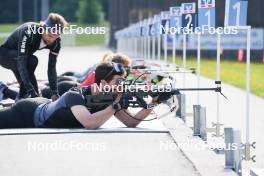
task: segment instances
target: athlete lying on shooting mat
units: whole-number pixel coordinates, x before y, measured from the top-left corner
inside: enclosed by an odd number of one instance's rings
[[[83,71],[68,71],[61,74],[60,76],[64,77],[71,78],[74,80],[78,80],[76,81],[80,83],[84,82],[87,77],[90,73],[94,72],[98,64],[94,64]],[[124,64],[124,66],[127,65],[127,66],[131,64],[131,59],[124,55],[120,53],[115,53],[120,55],[120,57],[125,58],[125,60],[120,62],[116,61],[111,61],[114,62]],[[103,62],[110,61],[108,56],[114,54],[114,53],[110,51],[103,55],[101,62]]]
[[[62,75],[57,78],[58,82],[57,84],[58,89],[58,93],[60,96],[71,89],[71,88],[75,86],[79,86],[84,87],[89,86],[94,83],[95,79],[95,75],[94,72],[98,64],[93,65],[95,66],[90,67],[90,71],[88,72],[87,73],[86,77],[83,82],[79,83],[76,78],[69,76]],[[119,63],[126,68],[128,68],[131,64],[131,59],[127,56],[123,54],[119,53],[113,54],[115,53],[109,53],[105,54],[101,62],[112,62]],[[4,99],[11,98],[9,99],[15,100],[18,95],[18,88],[14,87],[14,83],[13,86],[8,85],[0,81],[0,101]],[[51,89],[50,89],[48,81],[39,81],[40,95],[45,98],[51,99],[52,93]]]
[[[86,96],[91,95],[100,94],[100,89],[94,84],[84,88],[79,87],[64,94],[56,101],[52,102],[48,99],[38,97],[36,98],[30,98],[21,100],[12,106],[0,110],[0,128],[31,128],[35,127],[58,128],[81,128],[96,129],[103,125],[106,121],[112,117],[113,115],[127,126],[130,127],[136,127],[141,121],[135,119],[145,119],[152,111],[152,109],[146,109],[142,108],[132,119],[129,110],[123,109],[120,101],[122,94],[119,94],[111,105],[95,106],[87,108]],[[111,86],[118,84],[119,80],[123,78],[126,73],[121,64],[111,63],[100,63],[95,70],[95,81],[97,85],[99,84]],[[161,99],[168,99],[171,97],[167,95]],[[160,101],[159,96],[156,99],[158,103]],[[153,100],[153,104],[157,102]]]
[[[58,93],[60,96],[62,95],[73,87],[75,86],[79,86],[84,87],[89,86],[94,83],[95,79],[95,75],[94,72],[98,64],[96,64],[91,67],[90,66],[90,70],[87,74],[86,77],[83,82],[79,83],[75,77],[62,75],[57,78],[58,82],[57,84],[58,89]],[[138,79],[136,78],[142,74],[143,73],[139,70],[135,69],[130,69],[131,62],[132,62],[130,58],[127,56],[121,53],[109,53],[105,54],[101,62],[107,62],[111,61],[112,62],[119,63],[124,67],[125,67],[127,72],[129,72],[126,78],[126,80],[132,80]],[[14,83],[10,84],[7,85],[0,81],[0,101],[4,99],[10,99],[15,100],[18,95],[18,89],[19,88],[15,87]],[[52,92],[49,86],[48,81],[40,81],[38,82],[40,91],[40,95],[45,98],[51,99],[52,93]],[[157,83],[163,79],[164,78],[160,76],[152,75],[152,77],[150,81],[149,79],[149,83]],[[144,77],[139,77],[141,78],[137,80],[144,82],[146,79],[145,74]]]

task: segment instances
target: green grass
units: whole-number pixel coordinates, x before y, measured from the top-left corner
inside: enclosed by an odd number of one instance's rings
[[[101,34],[81,34],[76,36],[76,45],[79,46],[89,46],[94,45],[103,44],[105,40],[105,35]],[[86,24],[72,23],[74,24],[81,27],[85,28],[86,27],[107,27],[108,25],[109,24],[105,21],[104,21],[99,24]]]
[[[76,46],[87,46],[96,45],[103,44],[104,42],[105,36],[103,35],[98,34],[90,35],[83,34],[81,35],[77,35],[76,38]]]
[[[247,88],[246,87],[246,64],[244,63],[240,63],[236,61],[232,60],[222,60],[221,63],[221,71],[220,76],[222,81],[243,89]],[[264,97],[264,64],[260,63],[251,63],[250,67],[251,67],[250,77],[251,81],[251,92],[259,96]],[[210,58],[206,59],[201,59],[201,75],[212,79],[216,79],[216,59],[214,58],[208,59]],[[186,62],[187,66],[187,67],[191,67],[196,68],[197,66],[197,62],[196,58],[188,58]],[[178,62],[182,58],[177,58]]]
[[[19,24],[0,24],[0,33],[9,33],[15,30],[16,28],[17,26],[18,28]],[[6,38],[0,38],[0,45],[4,43],[5,39]]]
[[[80,35],[76,35],[76,46],[87,46],[103,44],[105,40],[105,35],[101,34],[82,34]],[[18,24],[0,24],[0,33],[10,33],[15,30],[16,27],[20,25]],[[104,21],[99,24],[86,24],[70,23],[84,28],[89,26],[90,27],[101,27],[99,26],[107,27],[108,25],[109,24],[105,21]],[[0,44],[2,44],[5,40],[5,38],[0,38]]]
[[[0,45],[2,45],[4,43],[5,39],[0,37]]]
[[[19,25],[20,24],[0,24],[0,33],[9,33],[15,30]]]

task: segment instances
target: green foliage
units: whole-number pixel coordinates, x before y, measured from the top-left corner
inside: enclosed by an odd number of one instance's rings
[[[79,23],[99,23],[100,21],[100,16],[102,12],[102,7],[100,3],[100,1],[94,0],[79,0],[79,8],[77,12],[76,13],[77,18]]]
[[[10,0],[6,1],[1,1],[0,4],[0,23],[10,23],[17,22],[18,20],[18,15],[17,13],[18,9],[17,4],[17,0]]]
[[[65,17],[66,20],[70,22],[74,22],[77,21],[76,15],[75,14],[78,8],[78,0],[66,0],[68,1],[62,0],[54,0],[52,5],[51,7],[51,11],[54,12],[58,13]]]
[[[71,22],[92,23],[97,23],[100,21],[103,10],[107,19],[108,0],[50,0],[50,12],[55,12],[60,14],[64,16],[67,21]],[[18,0],[6,0],[0,2],[0,23],[17,23],[19,18],[18,15]],[[22,22],[31,21],[35,21],[34,12],[35,14],[34,4],[36,1],[37,5],[37,21],[40,20],[41,12],[41,0],[22,0]]]

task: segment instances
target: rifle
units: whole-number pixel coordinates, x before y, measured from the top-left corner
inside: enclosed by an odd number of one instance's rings
[[[122,93],[122,97],[120,101],[120,105],[121,104],[123,108],[127,109],[128,107],[135,108],[141,107],[146,109],[150,109],[153,108],[154,104],[152,103],[148,103],[143,99],[149,96],[153,98],[153,97],[157,97],[163,94],[164,95],[165,94],[169,96],[178,95],[182,92],[185,91],[214,91],[219,93],[227,99],[227,98],[222,92],[221,85],[221,81],[215,81],[216,87],[198,88],[172,88],[168,91],[164,92],[160,92],[156,89],[152,90],[147,90],[131,88],[126,89],[126,91]],[[86,106],[89,107],[97,106],[110,105],[115,101],[117,94],[116,92],[102,92],[102,93],[95,95],[87,95],[85,96],[86,102]],[[166,101],[164,101],[160,103],[166,103]]]

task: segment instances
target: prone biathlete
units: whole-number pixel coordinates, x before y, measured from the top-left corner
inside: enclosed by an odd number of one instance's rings
[[[32,22],[25,23],[18,27],[7,39],[4,44],[0,46],[0,65],[5,68],[11,70],[14,74],[19,84],[19,93],[17,98],[20,99],[28,97],[38,97],[39,95],[38,84],[34,73],[36,68],[38,64],[38,58],[33,54],[38,50],[45,49],[49,49],[48,74],[49,85],[52,92],[52,99],[54,100],[58,98],[57,81],[57,76],[56,67],[57,57],[61,48],[61,41],[60,36],[62,32],[63,28],[67,23],[64,18],[60,15],[55,13],[50,13],[47,19],[43,22],[38,23]]]
[[[65,72],[59,76],[61,80],[65,79],[65,80],[69,81],[70,79],[74,81],[76,80],[80,83],[84,82],[87,78],[90,73],[94,72],[98,64],[95,64],[90,67],[89,67],[83,71],[79,72],[81,71],[69,71]],[[107,57],[115,53],[111,52],[107,52],[109,53],[104,54],[102,58],[101,62],[104,62],[109,61],[109,57]],[[120,57],[125,57],[128,59],[126,59],[127,61],[125,62],[130,62],[131,64],[131,60],[127,58],[126,56],[121,54],[122,53],[116,53],[120,55]],[[121,62],[116,62],[119,63]],[[127,64],[128,66],[128,63]]]
[[[96,64],[96,67],[87,75],[85,79],[82,83],[78,83],[76,80],[71,77],[65,76],[59,76],[57,79],[57,85],[58,95],[60,96],[67,92],[68,91],[73,87],[78,86],[85,87],[89,86],[95,82],[95,68],[96,70],[98,64]],[[128,68],[131,63],[131,59],[127,56],[123,54],[119,53],[114,54],[112,53],[108,54],[104,56],[102,62],[112,62],[119,63],[126,68],[127,66]],[[0,81],[0,95],[2,94],[2,98],[0,97],[0,101],[4,99],[5,99],[9,98],[14,100],[16,96],[17,93],[18,95],[17,89],[12,86],[9,86]],[[51,99],[52,95],[52,91],[48,85],[50,84],[48,83],[42,83],[40,89],[40,93],[42,97],[46,98]]]
[[[112,117],[113,115],[127,126],[130,127],[136,127],[141,121],[131,118],[130,113],[127,109],[123,109],[119,102],[122,94],[119,94],[112,105],[94,106],[91,108],[87,108],[85,96],[90,95],[96,95],[100,93],[99,84],[103,86],[109,86],[118,85],[119,79],[123,79],[125,73],[124,68],[119,64],[107,63],[103,63],[98,65],[95,71],[96,75],[94,84],[88,87],[78,89],[69,91],[53,102],[48,99],[38,97],[36,98],[29,98],[21,100],[11,107],[5,108],[0,110],[0,129],[9,128],[32,128],[36,127],[57,128],[79,128],[96,129],[103,125],[106,121]],[[138,119],[144,119],[151,113],[152,109],[142,109],[133,116]]]
[[[76,79],[75,77],[67,76],[58,76],[57,81],[58,93],[60,96],[62,95],[73,87],[78,86],[84,87],[89,86],[95,82],[95,70],[98,64],[95,64],[90,71],[83,82],[79,83]],[[132,80],[132,81],[138,78],[143,73],[139,70],[135,69],[130,69],[130,68],[132,61],[129,57],[121,53],[108,53],[106,54],[105,54],[101,62],[110,62],[119,63],[125,68],[126,72],[126,80]],[[0,81],[0,101],[9,98],[14,100],[17,95],[17,89],[13,86],[7,85]],[[47,81],[41,81],[39,85],[40,89],[40,93],[42,97],[50,99],[52,96],[52,92]],[[150,79],[152,80],[148,81],[150,85],[152,83],[155,84],[163,79],[162,78],[159,80],[155,80],[159,77],[153,77],[156,78],[156,79]],[[142,77],[138,80],[144,81],[145,80],[146,82],[146,78]]]

